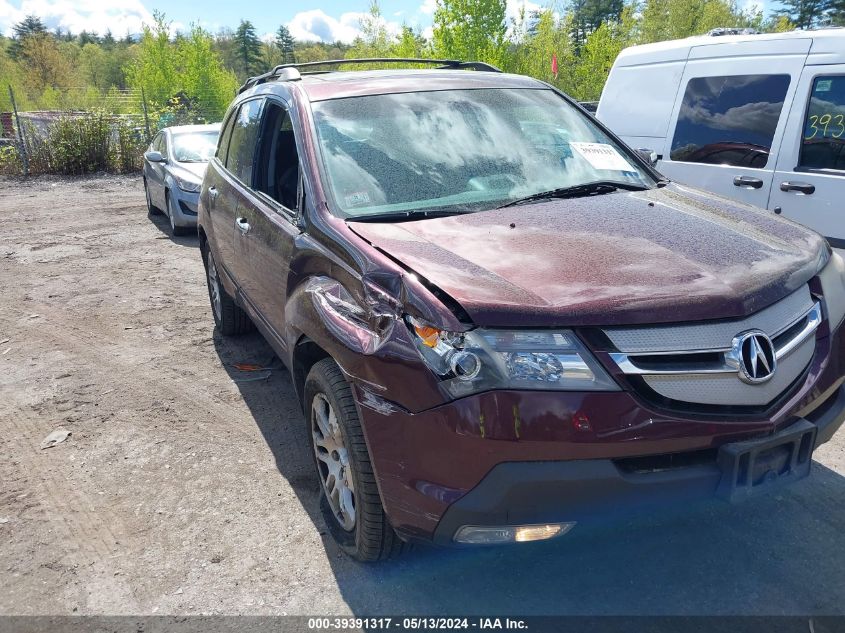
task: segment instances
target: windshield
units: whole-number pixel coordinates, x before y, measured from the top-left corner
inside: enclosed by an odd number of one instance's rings
[[[173,158],[178,162],[206,162],[215,154],[219,131],[210,131],[208,132],[203,132],[181,133],[173,135]]]
[[[655,181],[590,120],[549,89],[475,89],[391,94],[330,100],[313,104],[317,135],[327,172],[327,180],[339,215],[350,217],[387,213],[448,209],[471,211],[485,209],[540,192],[597,181],[615,181],[650,187]]]

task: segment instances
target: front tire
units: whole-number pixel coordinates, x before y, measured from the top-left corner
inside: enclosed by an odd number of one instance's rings
[[[331,534],[345,552],[359,561],[369,562],[391,558],[407,550],[409,546],[400,539],[389,522],[383,508],[362,430],[350,387],[334,359],[326,358],[316,363],[307,376],[304,390],[308,430],[314,455],[314,462],[321,484],[321,509]]]
[[[167,190],[166,195],[166,199],[168,210],[168,214],[173,236],[177,237],[187,235],[190,230],[186,227],[177,226],[175,223],[175,208],[173,202],[171,193]]]
[[[203,250],[205,259],[206,277],[210,301],[215,324],[222,335],[227,336],[242,334],[253,330],[253,325],[247,314],[238,306],[227,292],[220,279],[220,275],[210,249],[206,246]]]
[[[145,195],[148,214],[150,216],[160,215],[161,211],[156,207],[152,203],[151,197],[149,192],[148,185],[146,178],[145,177],[143,181],[144,187]]]

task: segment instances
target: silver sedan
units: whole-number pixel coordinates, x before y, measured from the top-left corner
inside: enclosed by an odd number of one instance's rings
[[[169,217],[173,235],[185,235],[196,230],[198,197],[208,160],[215,152],[221,124],[176,126],[163,129],[156,134],[144,156],[143,176],[148,212],[153,215],[163,212]]]

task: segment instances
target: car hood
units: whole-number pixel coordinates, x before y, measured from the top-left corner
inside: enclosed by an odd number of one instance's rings
[[[183,162],[179,162],[173,169],[173,173],[187,179],[202,181],[207,167],[208,163],[204,162],[197,162],[193,163]]]
[[[427,282],[445,292],[458,302],[478,326],[553,326],[638,324],[743,317],[771,304],[806,283],[816,272],[820,255],[826,247],[820,235],[768,212],[686,187],[673,184],[642,192],[620,192],[584,198],[553,200],[464,215],[397,223],[347,222],[353,231]]]

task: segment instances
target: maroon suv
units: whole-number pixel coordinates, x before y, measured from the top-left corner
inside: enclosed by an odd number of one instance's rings
[[[737,499],[808,475],[814,448],[829,439],[845,418],[845,265],[820,236],[776,215],[669,182],[564,94],[532,78],[499,73],[483,64],[442,61],[437,69],[346,72],[308,72],[310,65],[284,66],[247,82],[230,108],[201,189],[199,231],[215,322],[226,336],[257,327],[288,367],[305,412],[328,523],[343,548],[362,561],[386,558],[412,539],[450,545],[542,540],[564,533],[575,524],[645,507],[713,496]]]

